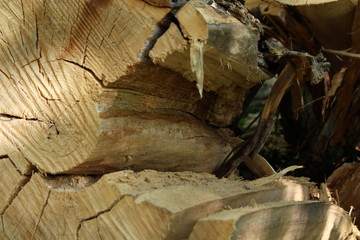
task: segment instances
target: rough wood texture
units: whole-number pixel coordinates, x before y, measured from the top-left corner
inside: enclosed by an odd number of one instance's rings
[[[43,177],[38,174],[33,175],[30,180],[16,195],[2,215],[2,227],[0,233],[10,239],[16,240],[25,239],[136,239],[183,239],[189,236],[193,226],[198,219],[220,211],[226,208],[234,208],[248,206],[253,200],[257,203],[287,201],[308,201],[312,193],[313,186],[303,179],[281,178],[280,174],[250,182],[232,181],[225,179],[220,180],[212,175],[187,172],[165,173],[150,171],[135,173],[129,170],[104,175],[98,180],[91,177],[81,176]],[[6,190],[4,185],[0,185],[2,189]]]
[[[20,190],[27,182],[29,179],[29,177],[23,175],[19,172],[18,172],[16,168],[9,158],[1,158],[0,161],[0,165],[1,185],[0,192],[1,196],[0,201],[0,214],[3,214],[6,208],[9,206]]]
[[[316,189],[306,179],[283,177],[286,171],[253,181],[234,181],[226,179],[218,179],[212,175],[188,172],[159,172],[148,170],[137,173],[127,170],[104,175],[100,178],[76,175],[69,176],[45,177],[38,174],[33,174],[30,180],[26,180],[8,204],[2,206],[0,237],[4,239],[20,240],[27,239],[129,239],[227,239],[231,235],[237,239],[278,239],[281,235],[289,239],[319,239],[323,233],[324,239],[340,239],[351,234],[358,235],[347,214],[343,210],[329,202],[307,202],[316,196]],[[7,190],[6,186],[0,184],[0,190]],[[14,174],[11,178],[15,180],[19,177]],[[224,209],[235,209],[231,211],[224,211]]]
[[[241,112],[243,99],[248,89],[268,76],[257,68],[257,49],[258,31],[225,14],[216,12],[203,2],[193,1],[177,13],[178,21],[187,38],[182,37],[174,23],[169,8],[158,8],[139,0],[114,1],[90,0],[73,1],[19,0],[10,2],[0,0],[1,51],[0,56],[0,154],[10,157],[21,173],[29,173],[34,167],[43,172],[54,174],[65,173],[95,174],[130,168],[137,170],[147,168],[162,170],[189,170],[200,172],[212,172],[231,150],[233,143],[225,133],[208,126],[205,121],[220,127],[229,126]],[[170,60],[173,53],[180,54],[181,64],[190,67],[190,50],[193,43],[198,40],[205,41],[203,59],[205,72],[204,85],[201,99],[193,81],[199,73],[199,69],[193,73],[176,67]],[[154,64],[149,57],[150,50],[159,56],[159,46],[163,49],[176,49],[161,55],[164,63]],[[194,32],[190,27],[194,18],[204,20],[199,25],[202,35],[192,39]],[[167,36],[178,35],[174,44]],[[201,52],[194,50],[194,54],[201,59]],[[179,53],[179,47],[187,50]]]
[[[357,224],[360,225],[360,190],[359,186],[360,176],[360,163],[345,163],[340,167],[333,172],[331,176],[327,179],[327,183],[332,191],[332,197],[336,200],[338,204],[346,210],[351,212],[351,216],[355,218]]]
[[[233,239],[243,240],[250,239],[265,240],[274,239],[288,239],[286,240],[301,239],[311,240],[324,239],[334,240],[343,239],[356,239],[350,219],[348,215],[344,210],[337,206],[327,202],[285,202],[281,203],[273,203],[221,212],[200,220],[196,224],[190,236],[189,240],[211,240],[224,239],[222,240]]]
[[[314,55],[322,51],[330,65],[330,69],[323,64],[323,70],[313,75],[323,76],[324,80],[320,82],[313,81],[309,84],[303,84],[302,81],[306,81],[309,76],[304,75],[297,85],[293,85],[282,101],[280,109],[286,139],[299,150],[301,160],[304,164],[304,170],[298,174],[309,176],[315,181],[322,182],[327,177],[339,166],[344,162],[356,161],[358,156],[356,149],[359,142],[359,108],[359,60],[356,56],[360,53],[360,5],[358,1],[340,0],[329,3],[309,5],[304,3],[293,7],[279,5],[269,1],[249,0],[252,8],[261,2],[260,12],[265,20],[269,20],[264,22],[268,27],[276,29],[276,31],[266,31],[267,43],[274,38],[281,42],[280,46],[284,46],[290,50],[293,46],[300,51],[306,51]],[[294,26],[299,26],[311,30],[306,34],[294,33],[294,29],[302,29]],[[286,17],[297,11],[297,24],[288,24],[293,21]],[[315,41],[300,41],[299,35]],[[326,46],[336,49],[342,49],[342,51],[337,51],[325,49]],[[320,43],[323,47],[319,46],[316,42]],[[276,19],[282,21],[272,21]],[[272,45],[268,45],[270,50]]]
[[[166,33],[159,38],[154,47],[150,52],[150,56],[153,62],[177,72],[178,72],[191,81],[195,81],[201,95],[201,91],[218,93],[217,100],[208,116],[210,123],[217,125],[224,126],[231,124],[234,118],[241,113],[243,100],[248,89],[269,77],[257,67],[258,63],[258,53],[257,42],[259,38],[259,31],[250,25],[246,25],[229,15],[225,15],[220,13],[201,1],[191,1],[178,11],[175,17],[179,20],[180,29],[173,23]],[[184,37],[190,40],[185,42]]]
[[[343,50],[347,49],[351,47],[351,27],[354,17],[356,1],[348,0],[339,0],[335,1],[329,1],[325,4],[318,4],[309,5],[312,1],[300,3],[296,8],[306,21],[305,22],[311,31],[324,48]],[[329,25],[330,22],[332,27],[323,27]]]

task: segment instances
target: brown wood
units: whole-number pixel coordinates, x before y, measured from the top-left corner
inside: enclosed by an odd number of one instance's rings
[[[320,0],[327,3],[319,4],[316,3],[312,4],[312,1],[304,2],[296,6],[297,9],[306,21],[305,22],[311,31],[324,48],[343,50],[351,47],[351,27],[355,13],[356,1],[347,0],[327,1]],[[330,22],[332,27],[323,27],[330,24]]]
[[[358,155],[356,149],[359,142],[359,117],[358,78],[359,61],[357,57],[359,53],[359,6],[358,1],[350,1],[344,0],[332,1],[321,4],[315,4],[319,1],[279,1],[275,3],[267,1],[248,0],[248,6],[255,10],[257,5],[264,19],[266,38],[265,44],[271,49],[268,43],[279,43],[278,46],[286,47],[289,55],[289,50],[294,49],[301,52],[305,51],[313,55],[323,53],[327,60],[332,65],[326,67],[322,59],[318,64],[323,70],[319,72],[312,70],[310,74],[306,74],[296,79],[297,83],[291,86],[288,94],[282,99],[280,107],[282,121],[286,138],[292,145],[296,146],[295,151],[299,152],[301,161],[305,164],[305,169],[298,174],[304,174],[316,181],[321,182],[345,161],[356,161]],[[276,58],[277,53],[270,51],[268,59],[276,64],[282,64]],[[324,81],[309,80],[310,75],[324,77]],[[299,35],[305,36],[312,41],[300,41]],[[306,29],[307,34],[302,34],[299,25]],[[296,24],[290,24],[295,16],[297,17]],[[312,66],[304,66],[303,70],[307,69]],[[278,2],[291,5],[291,6],[279,4]],[[323,57],[317,55],[318,61]],[[289,14],[293,19],[288,18]]]
[[[360,222],[360,191],[359,187],[360,173],[360,163],[346,163],[334,171],[332,175],[327,179],[327,184],[328,184],[332,194],[331,195],[337,202],[339,206],[343,207],[346,211],[351,211],[351,215],[358,225]]]

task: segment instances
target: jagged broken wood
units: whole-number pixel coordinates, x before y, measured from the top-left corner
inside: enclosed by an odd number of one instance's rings
[[[349,211],[357,224],[360,224],[360,190],[358,186],[360,178],[360,163],[355,162],[353,163],[345,163],[340,167],[335,170],[327,180],[327,184],[331,190],[331,195],[337,202],[340,206]]]

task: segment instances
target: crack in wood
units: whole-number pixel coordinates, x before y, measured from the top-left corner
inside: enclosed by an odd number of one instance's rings
[[[7,240],[11,240],[10,239],[7,235],[5,229],[3,217],[4,216],[0,215],[1,223],[3,234],[3,235]]]
[[[25,49],[27,56],[28,54],[28,52],[24,42],[24,39],[23,35],[22,30],[19,31],[20,35],[21,43],[22,45]]]
[[[46,97],[42,90],[38,87],[37,88],[41,97],[45,99],[48,104],[48,101],[57,101],[61,102],[63,101],[59,98],[50,98]],[[39,65],[39,70],[41,69]]]
[[[50,125],[51,126],[47,129],[49,130],[53,127],[54,127],[56,135],[60,135],[60,130],[59,132],[57,125],[56,127],[56,122],[54,120],[50,119],[50,123],[49,121]],[[51,138],[48,134],[47,138],[50,139]]]
[[[38,61],[40,58],[35,58],[37,59],[34,59],[28,62],[21,66],[21,68],[23,68],[30,65],[31,64]]]
[[[12,53],[10,48],[9,47],[8,45],[7,47],[8,51],[13,61],[14,64],[16,61]]]
[[[112,87],[111,87],[104,85],[103,80],[98,77],[93,70],[78,63],[70,60],[64,59],[60,58],[62,59],[56,59],[59,60],[64,61],[68,63],[72,64],[81,68],[91,74],[101,87],[107,89],[118,89],[120,88]]]
[[[64,61],[68,63],[72,64],[81,68],[91,74],[96,81],[102,88],[107,89],[117,90],[121,90],[138,93],[141,94],[152,96],[164,99],[168,99],[154,94],[142,92],[131,89],[129,89],[121,87],[113,87],[104,85],[103,80],[104,79],[99,78],[93,70],[87,67],[86,67],[79,63],[67,59],[59,58],[61,59],[56,59],[59,60]],[[190,114],[192,113],[184,112]],[[182,112],[181,110],[180,112]]]
[[[29,164],[31,169],[33,169],[35,169],[35,171],[33,170],[33,171],[32,175],[34,172],[41,172],[35,164],[27,158],[25,156],[18,145],[18,144],[13,141],[14,146],[19,153],[19,154],[23,155],[22,156],[25,160]],[[14,160],[11,160],[10,156],[7,155],[10,160],[12,161]],[[24,175],[31,175],[31,174],[21,174]],[[16,168],[18,169],[17,165]]]
[[[90,39],[90,36],[92,32],[92,28],[90,28],[89,32],[86,38],[84,49],[83,53],[83,57],[82,64],[80,65],[84,66],[86,62],[87,54],[88,47]]]
[[[35,121],[40,122],[44,122],[44,121],[37,118],[31,117],[25,117],[27,116],[22,117],[10,114],[4,113],[0,113],[0,121],[5,121],[18,120]]]
[[[33,240],[36,233],[38,229],[39,224],[43,215],[45,207],[47,206],[49,197],[50,197],[51,191],[51,189],[49,189],[49,190],[46,197],[45,201],[41,209],[38,219],[36,223],[31,237],[30,240]]]
[[[3,220],[3,215],[6,211],[11,205],[15,199],[19,194],[24,187],[30,182],[31,178],[31,176],[29,177],[21,173],[21,172],[13,161],[10,157],[9,155],[2,155],[1,154],[0,159],[8,159],[13,166],[20,175],[26,177],[20,182],[20,186],[15,190],[17,190],[15,194],[9,199],[7,204],[0,214],[1,219]],[[34,167],[29,160],[24,157],[25,160],[28,161],[31,166]],[[22,154],[19,148],[16,146],[20,154]],[[4,233],[5,235],[5,230]]]
[[[97,225],[97,232],[100,240],[103,240],[103,238],[102,238],[99,226],[99,222],[97,218],[96,220],[98,221],[96,221]]]
[[[10,77],[1,69],[0,68],[0,73],[1,73],[6,76],[6,78],[10,79]]]
[[[35,15],[35,40],[36,38],[35,44],[37,51],[39,48],[39,31],[38,20],[36,12],[34,15]]]
[[[24,7],[23,0],[20,1],[21,3],[22,14],[23,20],[24,25],[25,24],[25,20],[26,22],[25,17],[25,12]]]
[[[80,221],[76,231],[76,235],[75,239],[78,240],[79,238],[79,232],[81,228],[83,222],[89,221],[95,219],[96,219],[101,215],[105,213],[110,212],[116,205],[118,203],[127,195],[122,195],[124,196],[121,196],[112,203],[107,209],[100,211],[95,215],[81,220]]]
[[[149,37],[144,45],[143,49],[141,50],[139,55],[140,59],[145,60],[151,59],[149,58],[149,54],[152,49],[159,38],[168,30],[170,26],[176,19],[173,14],[174,13],[170,12],[164,16],[157,25],[154,29],[151,36]]]
[[[8,239],[7,234],[6,235],[4,224],[3,217],[4,216],[0,215],[1,225],[3,234],[6,238],[7,239]]]
[[[5,159],[7,157],[9,161],[18,173],[22,176],[23,176],[25,175],[21,173],[21,172],[16,165],[12,159],[7,155],[4,156],[6,156]],[[1,156],[0,158],[1,160]]]
[[[123,8],[120,8],[118,14],[117,12],[117,16],[113,22],[113,24],[108,34],[107,33],[107,37],[109,40],[115,27],[121,15],[121,11],[123,11]],[[120,35],[124,30],[125,32],[126,27],[130,21],[130,17],[124,24],[124,26],[121,31],[120,30],[118,34],[120,37]],[[101,41],[100,45],[100,47],[105,39],[105,36],[104,36]]]
[[[31,178],[32,177],[27,177],[23,179],[20,183],[20,185],[17,190],[15,194],[13,194],[13,196],[9,199],[7,204],[0,214],[0,216],[4,216],[3,215],[6,211],[11,205],[16,198],[22,190],[27,184],[28,183],[30,182]]]

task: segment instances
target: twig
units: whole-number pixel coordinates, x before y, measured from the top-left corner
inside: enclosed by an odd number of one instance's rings
[[[345,51],[338,50],[328,49],[322,48],[321,50],[325,52],[332,53],[338,55],[339,55],[355,58],[359,58],[360,60],[360,54],[353,53]]]
[[[322,96],[320,97],[315,99],[309,102],[298,108],[293,110],[293,111],[297,111],[301,110],[310,105],[314,103],[327,97],[328,96]]]
[[[258,117],[255,117],[252,121],[243,131],[241,135],[244,135],[252,126],[260,117],[261,113],[260,113],[256,116]]]

